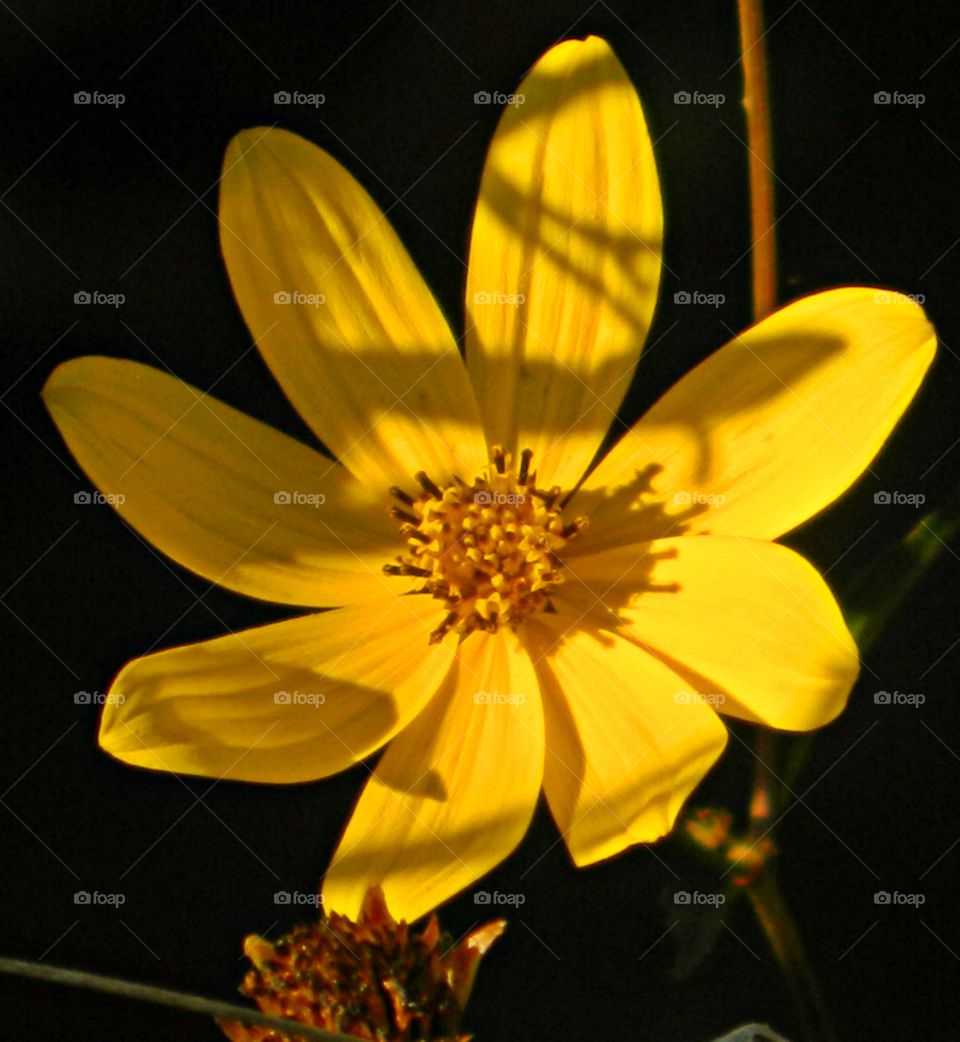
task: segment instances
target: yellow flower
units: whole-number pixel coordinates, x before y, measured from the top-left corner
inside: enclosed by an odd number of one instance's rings
[[[827,506],[864,471],[911,400],[935,352],[935,335],[920,309],[901,295],[847,287],[799,299],[736,338],[684,377],[592,467],[631,378],[655,305],[661,266],[662,209],[651,143],[636,92],[605,41],[562,42],[537,62],[503,115],[486,163],[470,242],[464,364],[449,326],[384,215],[348,172],[327,154],[287,131],[258,129],[239,134],[226,155],[220,205],[223,253],[239,304],[265,362],[337,463],[150,366],[103,358],[74,359],[50,376],[45,399],[71,451],[128,522],[183,566],[244,595],[311,608],[340,607],[136,659],[116,677],[99,736],[110,754],[141,767],[260,782],[301,782],[341,771],[386,746],[345,831],[323,887],[326,907],[356,917],[368,883],[381,881],[394,914],[411,920],[487,873],[521,841],[542,788],[574,861],[583,866],[668,833],[682,804],[725,746],[726,731],[715,711],[784,730],[816,728],[840,713],[858,672],[857,652],[833,597],[814,567],[775,540]]]

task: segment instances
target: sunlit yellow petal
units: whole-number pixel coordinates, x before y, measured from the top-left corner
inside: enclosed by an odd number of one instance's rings
[[[86,356],[58,366],[44,389],[44,399],[71,452],[103,494],[113,497],[119,514],[168,556],[211,581],[250,596],[291,604],[326,606],[384,597],[397,589],[397,580],[382,575],[382,564],[397,552],[397,528],[388,515],[387,495],[380,489],[367,490],[344,469],[313,450],[159,370],[130,361]]]
[[[456,668],[428,708],[392,742],[362,793],[322,886],[325,907],[354,917],[371,880],[382,882],[388,906],[397,918],[414,919],[481,877],[511,852],[523,837],[534,809],[543,774],[543,719],[538,686],[528,657],[508,630],[495,635],[474,635],[460,646]]]
[[[704,704],[681,699],[685,682],[657,658],[609,631],[590,630],[577,622],[580,614],[558,601],[559,611],[530,628],[530,649],[539,658],[537,669],[543,693],[546,728],[545,789],[550,808],[576,864],[583,865],[607,858],[636,843],[655,841],[670,830],[686,798],[724,749],[727,732],[714,712]]]
[[[470,477],[487,460],[476,403],[461,359],[444,317],[384,214],[351,174],[328,154],[293,133],[257,127],[237,135],[226,152],[220,198],[221,245],[235,295],[257,346],[290,400],[328,448],[357,475],[383,488],[422,469],[442,478],[459,469]]]
[[[111,755],[136,766],[218,778],[263,782],[298,782],[320,778],[345,769],[383,745],[422,709],[444,678],[454,655],[454,641],[426,645],[435,614],[426,598],[402,597],[383,602],[293,619],[138,658],[124,668],[111,686],[101,724],[100,743]]]
[[[920,308],[902,295],[865,288],[843,288],[810,296],[794,302],[740,335],[684,377],[624,436],[583,485],[585,493],[601,497],[591,515],[593,545],[600,549],[605,524],[616,524],[620,508],[615,497],[604,504],[602,495],[630,483],[650,463],[664,468],[652,483],[659,496],[674,510],[692,505],[703,510],[692,522],[691,531],[772,539],[797,526],[831,503],[866,469],[911,401],[935,353],[936,336]],[[632,542],[649,537],[649,533],[634,530]]]
[[[807,730],[829,722],[843,709],[858,672],[858,654],[834,597],[816,569],[794,551],[775,543],[730,537],[680,537],[576,559],[564,595],[606,616],[611,624],[622,619],[621,633],[668,660],[717,710],[786,730]]]
[[[591,461],[627,389],[653,314],[660,274],[662,208],[651,142],[636,91],[605,41],[592,37],[556,45],[534,67],[503,114],[485,166],[471,239],[466,299],[468,318],[467,361],[491,440],[514,452],[531,447],[541,484],[573,487]]]

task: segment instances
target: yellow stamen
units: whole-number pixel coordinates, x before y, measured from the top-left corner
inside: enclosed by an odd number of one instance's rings
[[[422,470],[414,476],[421,489],[414,495],[396,486],[389,493],[404,506],[392,505],[390,513],[401,522],[400,530],[408,549],[383,569],[387,575],[420,577],[428,581],[414,592],[429,593],[442,601],[446,614],[429,639],[436,644],[454,629],[463,637],[476,630],[495,632],[500,625],[516,626],[525,614],[538,610],[554,610],[549,597],[563,580],[559,552],[588,525],[582,516],[568,521],[561,516],[562,490],[555,486],[547,490],[534,488],[535,473],[531,470],[532,452],[528,448],[521,453],[519,471],[513,471],[511,457],[499,446],[492,446],[489,470],[470,484],[458,477],[442,488]]]

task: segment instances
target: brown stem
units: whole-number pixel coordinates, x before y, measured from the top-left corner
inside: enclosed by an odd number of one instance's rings
[[[751,220],[752,280],[754,320],[758,321],[770,314],[776,307],[777,287],[776,239],[775,230],[772,142],[770,115],[768,72],[761,0],[738,0],[739,22],[744,84],[743,104],[746,115]]]
[[[753,320],[758,321],[775,311],[777,300],[777,272],[772,145],[768,70],[761,0],[738,0],[738,9],[744,85],[743,104],[746,116],[751,226]],[[796,924],[780,890],[774,865],[766,865],[759,878],[745,890],[778,964],[809,1042],[837,1042],[823,999]],[[757,734],[757,765],[750,807],[749,838],[754,839],[766,833],[775,814],[777,789],[773,774],[777,757],[777,738],[773,733],[761,730]]]
[[[758,728],[755,734],[756,756],[753,792],[750,799],[748,839],[752,841],[764,835],[776,812],[777,787],[775,783],[777,747],[777,737],[773,732],[763,728]]]

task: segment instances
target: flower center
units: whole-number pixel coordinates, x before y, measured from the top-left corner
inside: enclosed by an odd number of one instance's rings
[[[453,629],[465,637],[476,629],[495,633],[499,625],[516,626],[523,616],[538,609],[552,610],[550,595],[563,580],[558,552],[588,524],[581,516],[568,523],[563,520],[561,488],[537,489],[529,449],[522,451],[518,469],[512,469],[510,457],[498,446],[493,446],[488,473],[469,484],[458,477],[442,488],[423,471],[414,475],[421,489],[413,496],[396,486],[389,491],[399,503],[391,508],[391,514],[401,522],[401,533],[407,540],[407,551],[396,558],[397,563],[383,566],[385,574],[417,577],[426,580],[417,593],[428,593],[443,601],[446,612],[442,622],[430,635],[430,643],[438,642]]]

